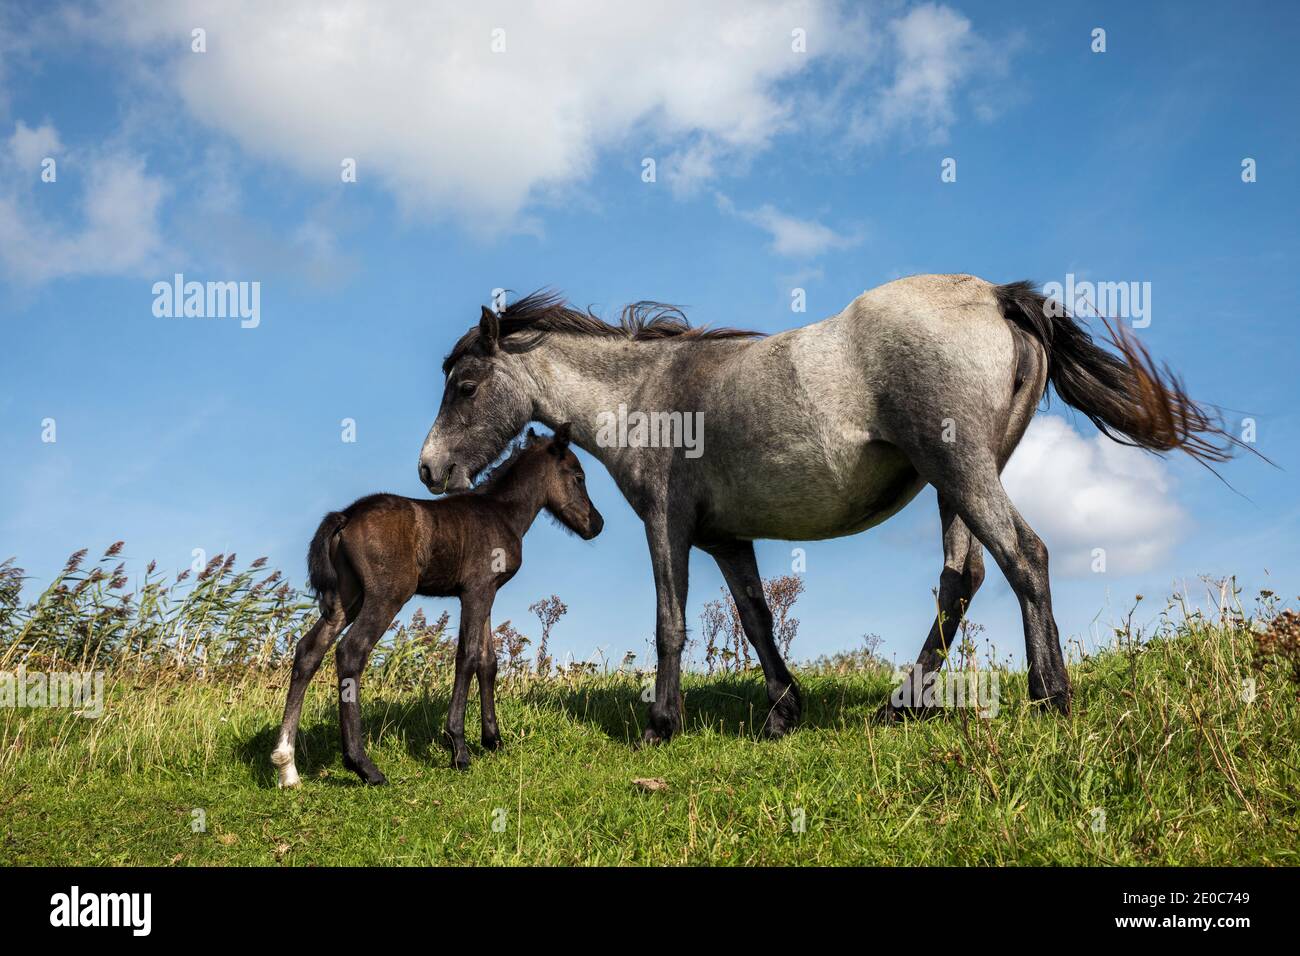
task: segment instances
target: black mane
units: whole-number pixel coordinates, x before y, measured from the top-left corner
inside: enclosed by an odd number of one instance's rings
[[[538,290],[507,306],[498,316],[501,344],[527,349],[548,333],[564,333],[606,338],[622,338],[632,341],[671,340],[703,340],[762,337],[763,333],[733,328],[691,327],[680,307],[647,300],[638,301],[623,308],[617,326],[607,323],[589,309],[581,310],[570,306],[560,293],[550,290]],[[443,371],[447,374],[458,360],[475,348],[479,339],[479,329],[477,325],[464,334],[444,360]]]

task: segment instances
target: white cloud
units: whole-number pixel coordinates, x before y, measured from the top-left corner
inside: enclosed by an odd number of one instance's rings
[[[1003,482],[1013,503],[1049,547],[1053,571],[1074,575],[1090,574],[1094,548],[1105,548],[1107,573],[1133,573],[1151,569],[1167,554],[1186,524],[1186,514],[1171,495],[1171,481],[1163,461],[1139,450],[1117,444],[1099,433],[1085,440],[1061,416],[1041,415],[1036,416],[1003,473]]]
[[[816,221],[801,219],[780,212],[768,203],[751,212],[742,214],[744,218],[768,232],[772,237],[772,248],[776,254],[798,258],[811,258],[831,249],[844,248],[855,244],[860,240],[855,236],[841,234]]]
[[[337,182],[342,158],[356,158],[361,182],[382,182],[411,213],[452,213],[485,231],[519,228],[522,210],[539,199],[556,199],[590,176],[600,155],[617,152],[637,171],[646,155],[658,160],[659,177],[675,195],[687,195],[723,171],[734,171],[800,122],[814,122],[807,89],[793,89],[793,80],[829,63],[840,94],[866,75],[880,48],[860,9],[828,0],[665,0],[653,4],[536,0],[504,6],[305,0],[213,5],[194,0],[158,4],[144,0],[105,0],[103,15],[86,21],[84,31],[146,54],[200,120],[232,136],[252,155],[272,158],[325,182]],[[895,47],[900,66],[871,122],[883,127],[897,122],[897,111],[920,108],[934,128],[952,122],[954,88],[965,75],[974,35],[968,20],[931,3],[895,20],[883,36]],[[206,31],[207,53],[189,52],[189,31],[200,24]],[[806,32],[806,53],[792,50],[795,29]],[[847,109],[836,118],[842,135],[856,120]],[[504,52],[492,52],[493,30],[503,30]]]
[[[670,152],[665,158],[665,168],[666,180],[675,197],[680,198],[691,196],[698,192],[701,187],[716,176],[721,150],[717,144],[708,139],[702,139]]]
[[[717,204],[722,211],[736,216],[766,231],[772,237],[772,251],[779,255],[800,259],[813,258],[829,250],[849,247],[861,241],[860,233],[841,233],[815,220],[799,218],[782,212],[770,204],[764,204],[753,210],[741,210],[725,195],[717,194]]]
[[[817,0],[728,0],[704,5],[689,0],[611,5],[549,0],[490,8],[480,5],[301,0],[213,5],[187,0],[161,5],[135,0],[118,0],[105,7],[114,36],[163,57],[165,70],[196,117],[228,133],[255,155],[273,157],[317,178],[337,181],[342,158],[356,158],[359,180],[382,181],[412,210],[454,211],[490,227],[503,227],[539,191],[580,181],[591,172],[597,152],[618,144],[627,149],[677,147],[688,138],[697,144],[684,175],[695,176],[726,152],[762,148],[786,122],[788,108],[775,87],[818,54],[791,51],[791,30],[807,29],[810,50],[823,50],[840,39],[835,8]],[[207,32],[207,53],[189,52],[189,31],[200,24]],[[503,30],[504,52],[493,52],[493,30]]]
[[[61,143],[56,129],[48,123],[34,129],[30,128],[20,120],[16,125],[15,131],[8,141],[8,148],[10,155],[19,167],[31,171],[37,170],[44,159],[57,157],[62,151]]]
[[[147,273],[161,249],[158,214],[165,191],[163,180],[146,172],[144,159],[125,151],[86,155],[72,168],[68,159],[60,159],[57,181],[45,184],[40,178],[40,158],[61,152],[57,131],[49,124],[33,131],[19,122],[0,160],[4,186],[0,188],[0,266],[10,279],[31,283],[67,276]],[[76,224],[63,223],[45,210],[59,198],[55,190],[80,190]]]
[[[452,214],[480,232],[538,230],[534,204],[591,201],[576,191],[602,160],[618,156],[634,178],[645,155],[657,158],[660,179],[672,195],[687,196],[722,174],[736,175],[780,135],[805,126],[834,138],[869,124],[878,133],[916,120],[937,131],[954,120],[956,92],[981,44],[967,19],[935,3],[917,7],[874,31],[862,9],[829,0],[683,0],[614,6],[574,0],[532,0],[494,9],[468,4],[375,3],[358,0],[281,0],[277,3],[103,0],[96,7],[63,7],[31,20],[0,42],[0,70],[14,54],[32,55],[63,36],[108,46],[133,64],[125,74],[131,107],[119,133],[94,149],[66,151],[54,126],[17,124],[0,148],[0,273],[24,283],[77,275],[148,274],[177,264],[184,247],[221,260],[216,244],[253,231],[236,205],[240,190],[190,151],[171,184],[150,170],[144,150],[179,133],[156,89],[172,89],[192,116],[243,147],[238,164],[246,175],[267,159],[339,188],[340,162],[353,157],[362,184],[389,189],[408,215]],[[774,253],[805,260],[858,239],[765,203],[738,214],[770,234]],[[327,194],[295,235],[272,242],[309,261],[308,278],[334,281],[348,272],[327,220],[338,190]],[[180,196],[187,204],[163,236],[159,221],[163,198]],[[48,188],[38,182],[38,162],[48,154],[59,158],[59,183]],[[206,31],[207,53],[190,52],[190,35],[197,25]],[[791,49],[795,29],[806,34],[806,53]],[[491,49],[496,29],[504,30],[504,53]]]
[[[950,127],[956,120],[956,99],[959,87],[979,69],[994,71],[999,65],[988,44],[975,33],[969,19],[949,7],[928,3],[914,8],[889,23],[894,63],[892,81],[858,118],[856,132],[865,139],[873,140],[898,130],[911,130],[930,142],[945,142]]]

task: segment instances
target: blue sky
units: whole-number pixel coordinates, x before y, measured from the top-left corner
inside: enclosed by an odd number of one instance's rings
[[[1052,550],[1055,606],[1062,636],[1092,642],[1142,593],[1141,621],[1155,618],[1167,594],[1206,573],[1294,596],[1300,510],[1296,502],[1297,125],[1297,10],[1279,4],[835,4],[802,2],[635,5],[579,4],[396,5],[381,17],[367,4],[221,4],[8,4],[0,18],[0,506],[0,552],[47,580],[73,549],[126,539],[130,566],[186,567],[193,549],[266,557],[301,583],[306,544],[322,513],[375,490],[422,496],[414,463],[441,394],[440,359],[498,286],[522,292],[549,285],[608,313],[640,297],[683,303],[693,321],[780,330],[833,315],[864,289],[909,273],[968,272],[993,280],[1150,282],[1152,320],[1139,336],[1201,398],[1255,419],[1259,446],[1280,468],[1244,458],[1222,469],[1233,490],[1192,462],[1123,452],[1054,400],[1007,471],[1008,489]],[[863,535],[820,543],[760,542],[763,573],[787,573],[793,546],[808,550],[797,658],[849,647],[873,631],[901,661],[913,658],[928,627],[942,557],[933,492],[927,489],[897,518]],[[586,544],[540,521],[527,539],[524,569],[499,597],[494,616],[536,630],[526,605],[554,591],[571,608],[554,635],[559,654],[645,652],[654,624],[653,590],[642,527],[600,466],[587,458],[590,489],[607,522],[603,536]],[[261,283],[261,323],[154,316],[152,286],[180,271],[189,279]],[[1023,654],[1018,605],[995,570],[971,610],[1002,653]],[[694,556],[688,626],[722,583],[709,558]],[[1089,570],[1091,548],[1107,548],[1107,572]],[[806,289],[807,313],[791,312],[791,289]],[[343,158],[357,160],[357,183],[340,181]],[[957,182],[940,182],[943,159],[957,160]],[[356,420],[357,442],[340,440],[342,419]],[[206,29],[206,52],[191,50],[193,27]],[[1245,157],[1257,161],[1257,182],[1241,181]],[[44,158],[56,160],[56,182],[40,181]],[[1106,30],[1106,52],[1090,51],[1095,27]],[[53,418],[58,440],[42,442],[42,421]],[[643,159],[655,159],[656,181],[643,182]]]

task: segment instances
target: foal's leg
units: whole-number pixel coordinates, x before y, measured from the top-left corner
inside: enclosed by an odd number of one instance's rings
[[[271,755],[271,761],[278,768],[278,787],[295,787],[301,783],[294,761],[294,745],[307,686],[317,671],[325,654],[346,624],[346,616],[341,604],[337,603],[328,615],[324,614],[299,642],[295,650],[291,680],[278,742]]]
[[[480,696],[481,718],[481,743],[486,750],[497,750],[500,746],[500,737],[495,708],[494,695],[498,661],[492,638],[490,620],[485,619],[481,633],[479,663],[477,672]]]
[[[765,676],[767,692],[771,705],[763,726],[764,735],[778,739],[796,726],[801,714],[801,697],[797,684],[782,659],[773,637],[773,619],[765,598],[752,542],[734,541],[707,549],[719,565],[741,616],[745,632],[756,651]]]
[[[886,719],[897,719],[905,714],[921,714],[921,707],[912,698],[912,690],[923,685],[926,676],[941,669],[956,631],[974,595],[984,580],[983,549],[947,500],[939,495],[939,507],[943,531],[944,563],[939,585],[937,615],[925,643],[911,672],[899,689],[902,706],[895,706],[894,698],[885,704],[879,716]]]
[[[360,714],[360,678],[375,644],[381,639],[395,616],[411,595],[390,595],[367,592],[362,608],[338,648],[336,654],[339,688],[341,734],[344,766],[356,773],[368,784],[381,785],[388,781],[366,754]]]
[[[688,584],[688,565],[690,546],[689,530],[681,524],[672,522],[665,514],[652,514],[645,520],[650,549],[657,595],[656,646],[658,656],[654,698],[649,707],[648,725],[643,734],[643,742],[651,744],[667,741],[682,725],[683,703],[680,685],[680,661],[685,642],[685,606]]]
[[[452,766],[457,769],[468,769],[470,757],[464,734],[464,719],[470,680],[476,673],[480,673],[481,660],[480,642],[488,623],[494,592],[489,587],[477,586],[466,590],[461,597],[461,609],[453,691],[448,713],[446,731],[452,752]]]

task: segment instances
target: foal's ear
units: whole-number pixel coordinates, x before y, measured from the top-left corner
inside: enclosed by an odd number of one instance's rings
[[[567,451],[569,447],[571,439],[571,423],[564,423],[555,428],[552,445],[552,450],[558,455],[563,456]]]
[[[496,353],[498,348],[500,326],[499,319],[496,313],[484,306],[482,310],[479,328],[480,336],[480,342],[487,354],[491,355]]]

